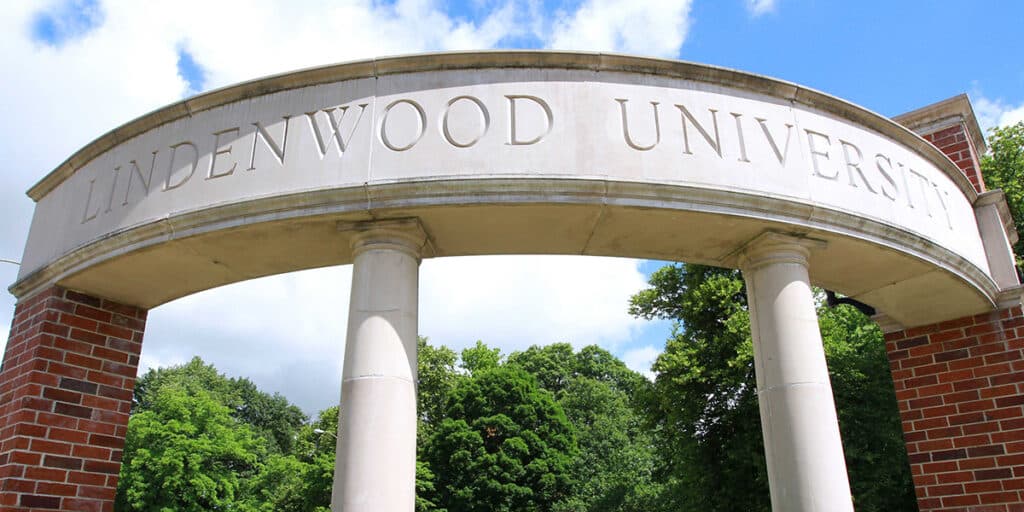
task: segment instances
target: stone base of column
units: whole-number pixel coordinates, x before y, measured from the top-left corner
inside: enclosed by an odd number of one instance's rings
[[[52,287],[18,303],[0,372],[0,506],[5,510],[50,510],[88,512],[112,512],[147,311],[56,287]]]
[[[920,511],[1021,512],[1024,508],[1024,310],[1016,307],[886,334],[886,344]]]

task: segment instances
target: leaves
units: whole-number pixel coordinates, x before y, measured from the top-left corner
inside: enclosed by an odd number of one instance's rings
[[[769,511],[768,489],[753,361],[753,352],[743,280],[738,271],[701,266],[676,264],[661,268],[652,275],[649,288],[633,296],[629,307],[632,314],[649,318],[670,318],[677,321],[674,334],[652,367],[658,376],[647,401],[647,420],[662,459],[661,476],[666,486],[660,491],[660,510]],[[851,484],[858,511],[914,510],[915,503],[893,388],[881,333],[869,319],[849,306],[818,309],[820,325],[838,410]]]
[[[629,307],[634,316],[675,319],[674,332],[653,367],[658,377],[651,383],[604,349],[592,345],[576,351],[566,342],[533,347],[506,356],[480,341],[460,353],[419,340],[419,425],[416,512],[511,511],[600,512],[717,511],[769,511],[769,502],[744,281],[738,271],[693,265],[669,265],[653,273],[650,287],[634,295]],[[197,358],[183,366],[149,372],[138,381],[117,500],[118,510],[236,510],[244,512],[326,512],[330,502],[339,408],[328,408],[310,423],[285,398],[260,392],[248,379],[227,378]],[[845,307],[818,310],[857,511],[913,510],[915,503],[885,351],[877,326],[853,308]]]
[[[534,377],[519,369],[495,366],[482,371],[479,367],[470,377],[460,380],[450,394],[445,410],[445,417],[427,442],[424,455],[437,476],[435,482],[438,503],[443,503],[450,512],[482,510],[506,511],[533,510],[551,510],[554,503],[563,498],[571,483],[568,467],[576,449],[572,426],[549,392],[539,388]]]
[[[170,385],[161,387],[152,394],[150,409],[133,415],[130,421],[117,497],[118,510],[195,512],[231,508],[238,498],[244,479],[255,472],[263,452],[262,440],[248,427],[232,418],[228,408],[216,402],[209,392]]]

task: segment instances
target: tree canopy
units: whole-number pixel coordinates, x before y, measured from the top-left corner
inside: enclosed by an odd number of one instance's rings
[[[459,352],[419,339],[416,512],[513,511],[587,512],[768,511],[769,501],[744,283],[738,271],[682,264],[665,266],[652,274],[649,286],[632,297],[628,310],[636,316],[675,320],[674,331],[653,367],[656,377],[652,383],[602,347],[588,346],[578,349],[567,343],[536,345],[507,355],[481,341]],[[308,419],[282,396],[260,392],[249,379],[227,377],[197,358],[184,365],[150,371],[138,380],[117,498],[118,511],[233,510],[244,512],[327,512],[330,503],[339,409],[333,406]],[[878,328],[853,307],[820,308],[818,312],[858,512],[914,510],[915,503],[884,346]]]

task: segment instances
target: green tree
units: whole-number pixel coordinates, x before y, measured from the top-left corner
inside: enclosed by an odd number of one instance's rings
[[[982,157],[980,164],[985,182],[990,189],[1002,189],[1005,193],[1008,205],[1019,234],[1024,227],[1024,122],[1020,122],[1011,126],[995,128],[991,131],[988,140],[990,152]],[[1024,268],[1024,237],[1019,237],[1014,247],[1018,268]]]
[[[248,511],[269,512],[328,512],[330,503],[333,480],[338,419],[338,407],[334,406],[320,412],[315,421],[300,428],[294,441],[292,453],[286,455],[278,454],[272,455],[259,473],[248,482],[245,501]]]
[[[753,354],[744,284],[738,271],[695,265],[669,265],[653,273],[649,287],[631,298],[630,312],[638,317],[675,319],[677,324],[665,350],[652,367],[658,375],[647,404],[649,420],[655,431],[659,452],[665,457],[661,475],[667,487],[661,501],[664,510],[768,511],[767,484],[753,364]],[[851,307],[820,308],[818,313],[835,396],[857,511],[914,510],[915,504],[888,364],[880,331],[871,321]]]
[[[652,273],[649,287],[631,298],[630,313],[647,318],[668,318],[678,322],[664,352],[652,366],[657,376],[648,404],[650,422],[656,434],[663,465],[660,478],[667,483],[663,510],[765,511],[769,510],[767,483],[752,361],[752,349],[743,283],[736,271],[693,265],[668,265]]]
[[[629,397],[622,391],[615,389],[606,382],[584,377],[575,377],[569,381],[558,400],[576,431],[579,450],[570,467],[575,486],[570,499],[566,501],[563,510],[604,512],[644,510],[643,496],[650,492],[655,464],[655,454],[652,449],[650,438],[642,428],[642,417],[632,409]]]
[[[474,346],[463,349],[461,353],[460,367],[470,374],[481,371],[492,369],[498,367],[502,358],[500,350],[496,348],[492,349],[482,342],[479,339]]]
[[[576,353],[567,342],[542,346],[532,346],[525,351],[510,353],[506,366],[521,368],[537,378],[542,387],[552,392],[574,427],[579,449],[570,466],[572,480],[576,483],[568,498],[559,504],[559,510],[572,511],[600,510],[605,512],[646,509],[638,501],[650,490],[655,457],[649,437],[643,429],[642,418],[633,408],[635,395],[644,391],[647,381],[607,351],[591,344]]]
[[[210,393],[200,389],[187,389],[181,386],[166,385],[148,395],[150,409],[136,413],[130,418],[116,500],[116,509],[124,511],[192,512],[236,509],[244,480],[258,470],[258,463],[263,454],[263,441],[246,425],[233,418],[229,409],[216,401]]]
[[[177,366],[150,370],[137,381],[134,394],[133,412],[150,410],[154,407],[153,398],[160,389],[167,386],[177,386],[189,390],[202,390],[208,393],[218,402],[229,408],[233,417],[250,426],[269,442],[268,449],[270,453],[289,453],[297,430],[307,419],[304,413],[280,394],[271,395],[261,391],[248,378],[230,378],[218,372],[213,365],[208,365],[200,357],[194,357],[190,362]]]
[[[533,377],[519,369],[496,366],[482,370],[476,369],[471,377],[460,379],[451,392],[445,410],[445,417],[435,429],[424,450],[425,459],[435,474],[432,501],[452,512],[463,512],[483,510],[505,512],[529,510],[548,511],[565,497],[571,485],[569,467],[576,448],[572,426],[549,392],[539,388]]]
[[[418,412],[422,421],[429,425],[437,423],[443,415],[444,406],[448,396],[459,376],[457,369],[458,356],[454,351],[444,345],[437,347],[429,344],[428,338],[418,337]]]

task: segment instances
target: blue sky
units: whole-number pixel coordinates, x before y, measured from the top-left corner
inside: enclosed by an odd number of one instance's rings
[[[967,91],[984,127],[1024,119],[1024,39],[1020,35],[1024,2],[935,0],[927,2],[788,0],[594,0],[572,1],[500,0],[374,2],[366,0],[285,0],[138,2],[104,0],[14,2],[0,21],[0,65],[12,72],[0,84],[6,120],[0,127],[0,147],[7,165],[0,169],[0,216],[0,258],[19,259],[33,208],[24,191],[82,145],[135,116],[205,90],[292,69],[383,55],[457,49],[530,48],[611,51],[701,62],[763,74],[809,86],[891,116]],[[633,260],[505,257],[424,262],[421,331],[435,341],[461,347],[481,338],[508,351],[551,341],[602,344],[640,369],[660,350],[671,326],[665,322],[640,322],[625,315],[626,300],[660,264]],[[349,269],[339,268],[248,282],[176,301],[152,311],[143,357],[145,366],[179,363],[197,353],[228,373],[249,376],[266,389],[281,392],[311,412],[336,401]],[[8,326],[15,301],[8,294],[0,303],[0,330]],[[14,282],[16,267],[0,263],[0,281]]]

